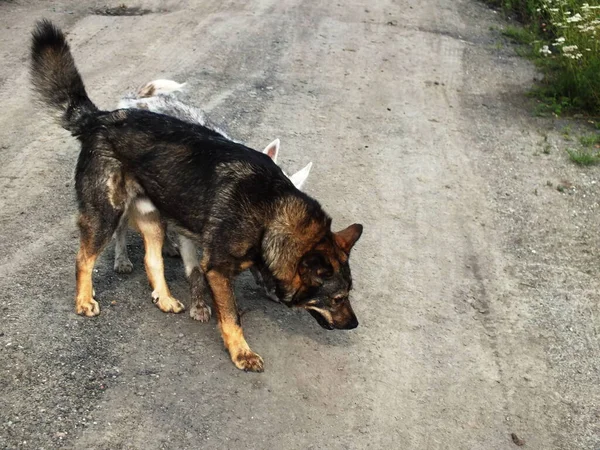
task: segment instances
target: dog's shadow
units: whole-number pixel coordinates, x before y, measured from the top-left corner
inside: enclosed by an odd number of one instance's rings
[[[257,286],[249,271],[245,271],[236,278],[234,286],[237,301],[241,316],[242,326],[248,317],[263,316],[260,318],[270,322],[267,326],[276,328],[281,332],[289,336],[300,336],[311,340],[318,344],[345,347],[352,346],[352,332],[341,330],[325,330],[305,311],[293,308],[289,308],[284,304],[275,302],[267,298],[261,288]],[[103,273],[97,280],[99,290],[113,293],[120,286],[126,290],[140,285],[134,282],[145,280],[144,265],[144,246],[138,234],[130,232],[128,236],[128,246],[130,259],[134,265],[134,274],[116,275],[112,270],[112,263],[114,259],[114,243],[110,248],[102,257]],[[183,271],[183,265],[180,257],[165,257],[165,277],[174,294],[187,306],[189,305],[189,286]],[[136,303],[144,302],[141,297]]]

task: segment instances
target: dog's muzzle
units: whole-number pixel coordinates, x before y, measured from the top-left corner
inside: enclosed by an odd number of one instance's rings
[[[349,330],[358,327],[359,322],[353,312],[349,316],[346,321],[332,321],[331,323],[320,313],[316,310],[312,309],[308,309],[308,311],[315,319],[322,328],[329,330],[338,329]]]
[[[341,327],[338,329],[344,329],[348,330],[353,329],[358,327],[359,323],[355,315],[352,315],[352,316],[348,322],[347,322]]]
[[[308,309],[308,311],[315,319],[322,328],[329,330],[333,330],[334,328],[320,313],[314,310],[310,309]]]

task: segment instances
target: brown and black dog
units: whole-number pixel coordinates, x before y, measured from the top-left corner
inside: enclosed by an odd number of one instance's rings
[[[177,230],[204,248],[200,266],[192,276],[192,290],[198,298],[213,300],[224,343],[235,365],[244,370],[263,371],[263,359],[249,348],[242,331],[232,285],[233,277],[253,266],[273,285],[280,300],[288,306],[307,309],[325,329],[351,329],[359,325],[348,298],[352,283],[348,260],[351,249],[362,233],[362,226],[356,223],[337,233],[331,232],[331,220],[316,200],[299,191],[268,156],[231,141],[205,127],[142,110],[101,111],[89,99],[63,33],[48,21],[40,21],[33,32],[31,71],[33,85],[41,100],[56,111],[61,125],[81,142],[75,177],[79,212],[80,247],[77,257],[76,312],[87,316],[99,315],[99,304],[93,299],[92,272],[96,259],[115,231],[125,212],[142,234],[145,246],[145,263],[155,302],[164,312],[180,312],[184,306],[172,297],[165,281],[161,250],[164,238],[164,220],[174,225]]]

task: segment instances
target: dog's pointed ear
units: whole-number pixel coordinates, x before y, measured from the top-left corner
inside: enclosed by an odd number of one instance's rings
[[[337,244],[348,254],[349,254],[352,248],[361,236],[363,231],[363,226],[360,224],[353,224],[345,229],[335,233],[334,234],[335,239]]]
[[[262,152],[263,153],[270,157],[273,161],[273,162],[277,163],[277,158],[280,146],[280,139],[276,139],[268,145]]]
[[[301,189],[307,178],[309,174],[312,167],[312,162],[309,162],[304,168],[299,171],[295,173],[289,177],[292,182],[297,189]]]

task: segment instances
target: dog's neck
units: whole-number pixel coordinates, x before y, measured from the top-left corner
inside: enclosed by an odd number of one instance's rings
[[[331,220],[316,201],[305,195],[300,196],[288,196],[283,198],[275,205],[271,219],[268,223],[262,243],[262,256],[266,266],[275,279],[290,283],[296,273],[298,264],[302,257],[314,247],[326,234],[330,229]]]

